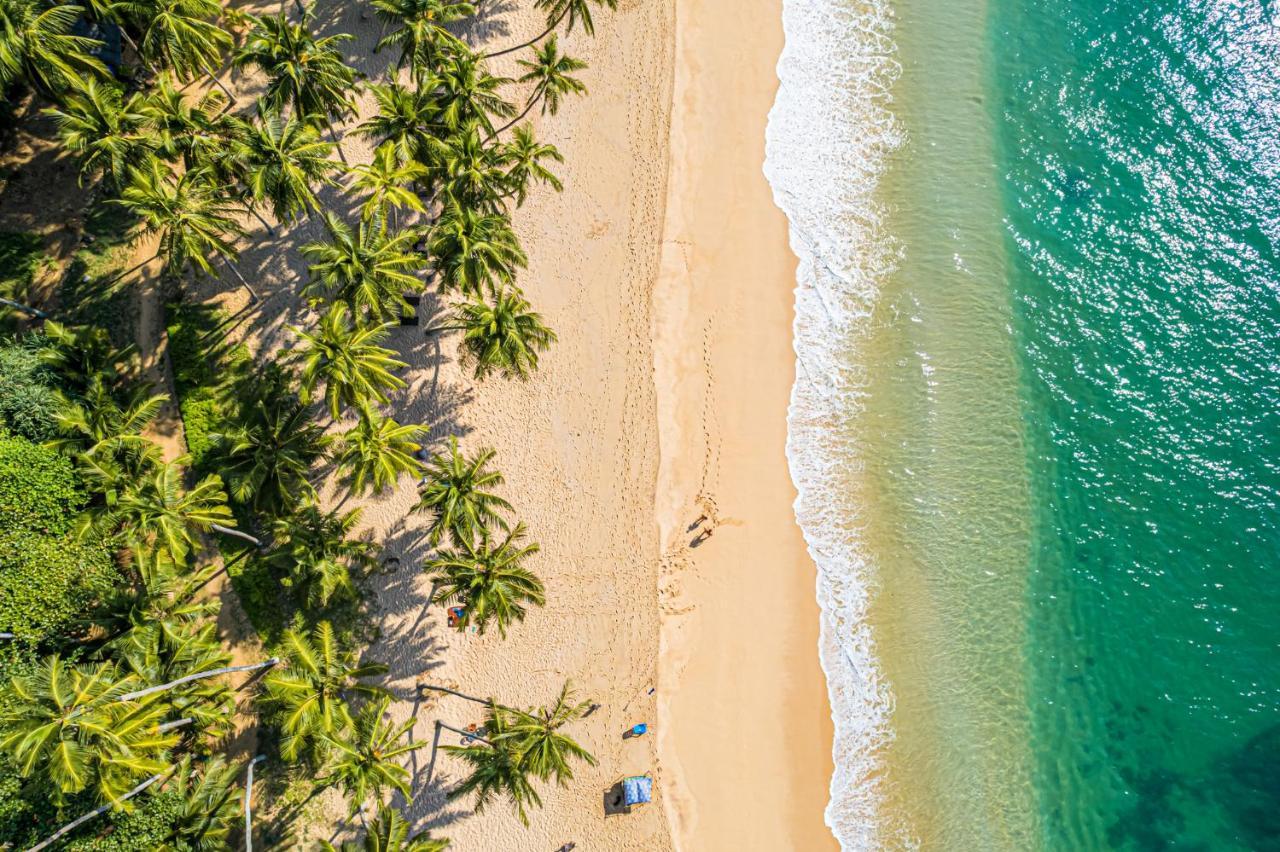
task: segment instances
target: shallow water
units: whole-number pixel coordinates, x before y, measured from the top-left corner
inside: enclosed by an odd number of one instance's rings
[[[837,767],[828,819],[847,848],[1031,849],[1280,849],[1280,589],[1270,576],[1277,543],[1277,407],[1280,402],[1280,187],[1279,13],[1262,3],[1072,0],[901,0],[886,2],[788,2],[782,90],[771,121],[768,172],[800,257],[797,330],[799,364],[788,449],[799,491],[797,513],[820,568],[824,654],[837,722]]]

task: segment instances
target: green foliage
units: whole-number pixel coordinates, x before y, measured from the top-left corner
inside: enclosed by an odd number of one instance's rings
[[[43,250],[43,243],[40,237],[34,234],[18,232],[0,231],[0,296],[23,301],[30,299],[30,289],[39,270],[47,262]]]
[[[0,626],[20,637],[39,640],[62,633],[120,580],[119,574],[107,553],[99,547],[31,532],[6,530],[0,534]]]
[[[181,797],[176,791],[166,790],[154,795],[143,795],[135,808],[126,812],[113,811],[88,824],[79,833],[85,835],[83,839],[73,839],[64,846],[66,852],[134,852],[161,848],[173,829],[183,806]]]
[[[252,366],[252,356],[243,344],[228,342],[219,333],[231,321],[224,311],[209,305],[179,302],[167,305],[169,350],[188,449],[192,459],[192,468],[201,473],[215,472],[209,467],[208,456],[213,444],[211,435],[226,428],[227,410],[235,401],[229,390],[234,382],[245,375]]]
[[[36,441],[42,441],[52,437],[55,431],[54,415],[59,407],[53,385],[55,376],[42,363],[38,353],[42,340],[39,336],[29,335],[0,349],[0,424],[11,432]]]
[[[130,289],[125,286],[104,286],[105,282],[129,268],[133,250],[129,242],[129,234],[135,218],[121,207],[102,197],[86,213],[84,232],[90,238],[75,251],[67,273],[63,278],[58,295],[58,304],[62,307],[58,318],[68,324],[91,324],[106,329],[115,345],[122,346],[133,340],[132,324],[134,319]]]
[[[69,459],[51,450],[20,437],[0,438],[0,530],[7,532],[25,531],[61,535],[68,531],[72,517],[83,507],[86,497],[80,487]]]

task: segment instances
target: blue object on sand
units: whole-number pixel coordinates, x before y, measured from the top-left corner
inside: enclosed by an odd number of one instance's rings
[[[647,803],[651,801],[652,785],[652,778],[648,776],[632,776],[624,779],[623,783],[624,793],[624,802],[626,806]]]
[[[632,731],[633,736],[639,736],[645,734],[647,731],[647,724],[643,723],[640,723],[633,726]]]

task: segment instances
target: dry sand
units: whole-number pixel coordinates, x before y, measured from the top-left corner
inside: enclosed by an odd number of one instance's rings
[[[441,608],[426,606],[430,586],[417,567],[428,553],[419,536],[427,518],[408,513],[416,498],[413,481],[364,504],[364,520],[401,561],[398,569],[373,581],[381,637],[369,655],[390,665],[396,719],[418,716],[414,737],[430,742],[437,719],[460,727],[481,720],[481,708],[455,697],[414,701],[419,678],[519,706],[549,702],[566,679],[602,708],[573,730],[600,760],[563,789],[547,788],[526,829],[502,801],[475,817],[466,802],[443,802],[463,767],[441,752],[429,783],[431,748],[416,753],[412,818],[453,839],[455,850],[552,850],[571,840],[581,850],[823,849],[836,846],[822,822],[830,765],[831,726],[818,662],[814,571],[790,511],[794,495],[783,454],[786,406],[794,369],[790,332],[794,260],[763,176],[764,124],[776,85],[773,69],[781,46],[780,10],[774,1],[743,6],[723,0],[621,0],[617,13],[599,15],[594,40],[576,31],[563,46],[588,62],[589,96],[535,121],[540,137],[557,145],[566,158],[563,194],[538,189],[514,218],[530,261],[520,285],[560,338],[531,383],[473,382],[456,363],[456,339],[425,341],[419,329],[397,329],[390,342],[410,364],[408,389],[394,396],[388,414],[428,426],[434,450],[456,434],[467,451],[492,446],[507,480],[504,491],[542,550],[529,564],[547,585],[548,604],[502,638],[448,631]],[[295,295],[306,274],[295,248],[320,234],[305,223],[245,245],[241,268],[269,296],[238,330],[266,350],[289,344],[288,324],[314,321]],[[319,2],[321,29],[357,33],[347,53],[370,77],[381,77],[388,58],[370,53],[381,26],[362,7]],[[660,798],[629,815],[603,818],[604,789],[624,774],[654,772]],[[504,46],[538,31],[538,14],[498,2],[471,36]],[[714,537],[694,549],[687,527],[706,508],[716,524]],[[351,162],[367,161],[370,152],[348,136],[343,149]],[[225,284],[218,298],[236,312],[245,298]],[[622,731],[644,720],[655,734],[623,741]],[[351,203],[327,192],[327,204]],[[366,95],[360,115],[374,111]]]

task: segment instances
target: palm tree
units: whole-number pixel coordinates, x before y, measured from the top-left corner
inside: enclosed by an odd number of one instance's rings
[[[406,797],[410,795],[408,770],[395,759],[425,746],[425,742],[401,742],[416,724],[416,717],[410,717],[398,726],[382,720],[392,699],[387,694],[380,698],[366,702],[355,718],[350,732],[344,736],[325,735],[325,739],[335,750],[335,758],[325,782],[339,785],[350,800],[353,813],[373,795],[381,804],[387,788],[397,790]]]
[[[123,405],[115,398],[102,377],[95,377],[80,397],[75,400],[58,391],[59,409],[55,415],[59,437],[47,443],[53,448],[71,455],[105,453],[113,455],[127,453],[132,455],[147,442],[140,434],[154,419],[168,398],[167,394],[151,394],[147,385],[132,385],[126,392]]]
[[[369,139],[380,147],[385,144],[393,144],[398,163],[408,163],[413,161],[428,162],[439,143],[431,130],[439,127],[439,108],[431,92],[414,87],[410,89],[393,82],[383,85],[371,85],[369,89],[378,105],[377,114],[361,123],[354,132],[358,136]]]
[[[503,731],[488,737],[495,744],[509,746],[519,757],[520,766],[543,781],[554,777],[559,786],[565,786],[574,778],[569,759],[580,760],[594,767],[597,762],[593,755],[561,730],[565,725],[583,718],[590,708],[590,701],[575,702],[571,684],[565,682],[553,706],[523,711],[510,710],[510,717]]]
[[[440,195],[446,208],[453,206],[489,213],[499,212],[509,186],[508,175],[504,170],[498,146],[488,144],[490,139],[482,138],[478,123],[471,120],[437,146],[432,164],[434,180],[440,185]]]
[[[59,375],[61,386],[70,393],[85,394],[95,381],[104,383],[113,389],[119,388],[124,382],[134,379],[137,371],[137,350],[134,344],[116,347],[106,329],[96,326],[66,325],[50,320],[45,322],[43,330],[46,345],[40,350],[39,357],[42,362]]]
[[[118,585],[91,612],[88,622],[97,627],[108,644],[136,628],[152,624],[177,624],[197,622],[217,613],[221,603],[216,599],[194,600],[194,593],[211,572],[209,568],[200,569],[191,577],[179,577],[176,565],[170,555],[156,551],[133,554],[133,582]]]
[[[229,848],[229,836],[240,816],[242,792],[235,783],[240,767],[217,756],[195,763],[190,755],[183,755],[172,783],[180,806],[171,828],[166,849],[212,852]]]
[[[11,678],[4,703],[0,703],[0,753],[9,758],[23,779],[37,774],[52,785],[56,802],[61,806],[69,795],[93,787],[99,801],[118,801],[139,779],[159,773],[167,766],[166,753],[178,740],[177,734],[157,731],[167,707],[155,699],[120,701],[138,683],[132,675],[119,676],[114,664],[73,665],[55,656],[44,659],[29,675]]]
[[[517,80],[521,83],[533,82],[535,86],[522,112],[502,127],[493,132],[495,136],[522,120],[537,102],[541,101],[543,114],[549,113],[555,115],[558,111],[563,97],[570,94],[585,95],[587,90],[585,85],[570,75],[587,67],[586,62],[558,53],[557,37],[553,35],[542,48],[534,48],[535,61],[518,60],[518,64],[528,71]]]
[[[375,53],[387,47],[399,47],[400,54],[396,64],[398,70],[407,64],[418,74],[420,70],[437,67],[444,56],[468,51],[467,45],[446,29],[445,25],[474,16],[477,10],[471,3],[454,0],[374,0],[373,4],[379,17],[386,23],[399,25],[378,42]]]
[[[303,366],[300,376],[301,397],[304,403],[309,402],[318,385],[324,383],[326,407],[335,421],[347,406],[361,408],[373,401],[385,403],[390,399],[386,392],[404,387],[406,382],[393,374],[408,365],[394,358],[395,352],[379,345],[386,337],[391,324],[365,325],[352,321],[346,304],[339,302],[331,306],[321,320],[317,332],[309,333],[295,327],[291,328],[302,344],[296,353]]]
[[[460,631],[474,624],[483,635],[492,621],[504,639],[508,625],[524,619],[528,605],[544,606],[545,590],[540,580],[520,564],[523,559],[539,550],[537,543],[519,546],[525,532],[524,524],[520,523],[495,545],[484,530],[475,542],[463,540],[457,549],[440,551],[424,565],[439,588],[432,601],[438,603],[457,602],[465,609],[457,624]]]
[[[517,269],[527,266],[527,259],[507,217],[496,213],[485,213],[466,207],[450,205],[443,212],[430,233],[427,248],[433,265],[439,274],[442,290],[457,291],[474,298],[501,291],[501,285],[513,282]]]
[[[515,108],[498,93],[499,89],[512,81],[508,78],[496,77],[487,72],[480,58],[468,53],[452,56],[422,82],[421,88],[433,94],[442,125],[450,132],[455,131],[475,120],[488,134],[493,132],[492,117],[507,118],[515,114]]]
[[[279,112],[290,107],[294,116],[303,120],[329,122],[330,117],[339,117],[355,111],[351,96],[355,86],[356,74],[344,61],[338,46],[354,37],[345,33],[315,39],[308,30],[310,15],[305,13],[300,24],[289,23],[283,12],[275,17],[252,17],[253,24],[245,43],[234,55],[232,62],[236,69],[258,68],[271,80],[263,96],[267,104]]]
[[[141,32],[138,46],[144,59],[171,69],[180,80],[186,81],[200,74],[212,76],[222,63],[223,52],[232,48],[232,36],[215,23],[221,12],[221,4],[216,0],[123,0],[121,5],[125,15]]]
[[[489,489],[503,485],[503,474],[488,467],[495,454],[493,449],[483,449],[469,459],[459,451],[456,437],[450,436],[448,454],[435,454],[426,466],[425,483],[415,510],[434,513],[428,532],[429,542],[438,545],[447,531],[456,543],[470,542],[485,528],[491,524],[506,528],[506,522],[499,513],[511,510],[510,504]]]
[[[517,206],[522,206],[525,201],[529,184],[534,181],[549,185],[557,192],[563,191],[563,184],[543,163],[544,159],[562,164],[564,158],[553,145],[538,143],[531,128],[526,124],[515,128],[512,138],[500,147],[498,157],[500,162],[507,167],[506,180],[508,192],[515,195]]]
[[[207,532],[212,524],[234,526],[234,519],[226,505],[226,496],[219,475],[208,475],[189,491],[182,486],[183,468],[190,463],[190,457],[183,456],[170,463],[157,463],[138,480],[125,486],[114,504],[97,508],[84,516],[76,527],[81,538],[90,535],[120,538],[133,550],[157,548],[165,550],[176,562],[182,562],[187,554],[198,549],[197,532]]]
[[[385,807],[380,810],[377,818],[362,841],[350,841],[343,843],[341,847],[335,847],[326,842],[321,845],[322,852],[445,852],[450,842],[447,838],[431,839],[428,831],[410,836],[410,826],[393,807]]]
[[[134,673],[143,684],[174,683],[166,693],[165,701],[171,706],[170,715],[190,720],[198,725],[202,735],[217,737],[230,732],[235,705],[231,688],[223,680],[205,677],[185,680],[189,676],[227,667],[231,659],[221,646],[215,622],[208,619],[198,622],[186,617],[150,621],[137,625],[102,649],[121,666]]]
[[[187,267],[208,274],[212,273],[211,256],[232,260],[238,255],[230,240],[243,234],[243,230],[234,217],[234,209],[202,175],[199,170],[176,176],[158,160],[152,160],[148,168],[130,168],[131,181],[117,202],[141,218],[140,235],[160,234],[157,256],[164,258],[167,269],[175,274]]]
[[[106,67],[91,54],[102,43],[70,34],[82,11],[78,5],[47,3],[40,0],[3,0],[0,4],[0,87],[6,87],[20,78],[47,97],[55,98],[75,81],[87,76],[109,76]]]
[[[214,464],[224,473],[232,498],[258,512],[274,517],[286,513],[289,508],[315,493],[307,479],[311,466],[323,453],[327,445],[322,427],[312,422],[312,409],[300,402],[289,386],[288,376],[278,369],[270,369],[249,380],[238,392],[245,404],[237,406],[225,432],[212,435]]]
[[[308,211],[319,210],[321,206],[312,189],[314,184],[334,184],[330,175],[341,169],[341,164],[329,158],[335,146],[321,140],[317,129],[294,116],[286,121],[259,102],[257,122],[234,119],[231,158],[249,195],[256,203],[269,203],[277,222],[292,222]]]
[[[566,33],[572,32],[574,25],[580,21],[587,35],[594,35],[594,22],[591,15],[591,4],[615,11],[617,0],[536,0],[535,6],[545,12],[547,24],[543,31],[530,40],[506,49],[485,55],[486,59],[501,56],[535,44],[552,32],[567,17]]]
[[[393,487],[401,474],[419,471],[421,467],[414,454],[420,447],[418,439],[426,430],[422,426],[413,424],[401,425],[393,419],[363,410],[357,425],[339,438],[339,450],[336,455],[338,468],[348,477],[351,491],[357,494],[381,494]]]
[[[384,696],[387,690],[362,680],[386,673],[386,665],[372,662],[360,663],[355,653],[340,649],[331,624],[327,621],[320,621],[309,636],[297,630],[289,630],[283,639],[287,666],[266,676],[263,700],[278,720],[282,732],[281,753],[286,760],[293,761],[308,753],[318,756],[326,752],[331,739],[354,723],[346,699],[356,695],[374,699]]]
[[[367,224],[362,222],[356,232],[331,213],[325,212],[324,221],[330,241],[309,243],[301,248],[301,254],[310,260],[309,271],[311,279],[302,292],[310,299],[344,302],[352,313],[373,322],[385,322],[409,310],[402,293],[421,289],[421,283],[414,273],[423,267],[425,261],[413,248],[417,233],[409,230],[393,234],[388,232],[385,221],[377,220]]]
[[[426,181],[430,175],[430,171],[420,163],[412,160],[400,161],[395,143],[385,142],[375,150],[372,162],[367,165],[357,165],[351,171],[352,179],[350,186],[352,190],[367,193],[367,197],[361,208],[362,220],[367,223],[375,218],[390,215],[391,227],[395,229],[397,210],[406,207],[419,213],[425,213],[425,208],[417,194],[408,187],[414,184]]]
[[[554,332],[545,326],[540,315],[530,310],[530,305],[517,291],[505,290],[497,294],[492,304],[479,300],[455,306],[453,324],[429,329],[426,334],[452,330],[464,330],[462,345],[464,362],[472,366],[474,378],[481,380],[496,372],[506,378],[528,379],[537,368],[539,352],[546,351],[557,338]]]
[[[143,100],[140,111],[154,135],[152,141],[159,156],[170,161],[181,159],[186,170],[192,170],[198,167],[211,167],[220,174],[223,170],[220,165],[225,155],[226,123],[219,117],[228,102],[220,92],[210,91],[193,98],[176,88],[168,75],[164,75]]]
[[[143,99],[136,94],[124,99],[118,86],[111,83],[100,83],[98,78],[91,76],[75,82],[64,97],[60,108],[50,108],[43,111],[58,122],[60,140],[65,149],[80,160],[81,183],[86,175],[100,177],[113,188],[123,185],[130,167],[144,160],[151,150],[152,143],[144,128],[146,121]]]
[[[445,751],[460,758],[470,766],[470,774],[447,795],[450,802],[474,794],[474,813],[481,814],[492,801],[500,796],[508,797],[522,822],[528,826],[527,805],[541,806],[541,799],[529,779],[530,770],[519,762],[519,755],[503,741],[507,731],[509,714],[491,704],[484,726],[485,737],[465,746],[444,746]]]
[[[325,512],[312,500],[307,500],[293,513],[274,522],[274,548],[267,558],[268,564],[285,574],[289,585],[300,595],[308,607],[324,607],[337,595],[356,596],[352,573],[362,574],[374,567],[377,548],[372,542],[352,537],[360,519],[360,509],[355,509],[345,513]]]

